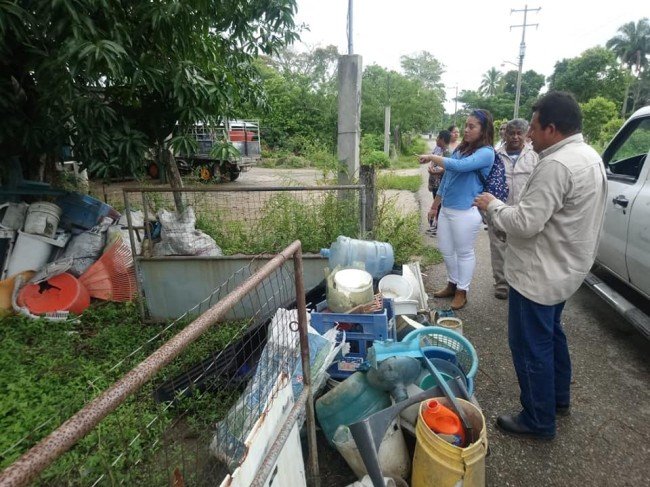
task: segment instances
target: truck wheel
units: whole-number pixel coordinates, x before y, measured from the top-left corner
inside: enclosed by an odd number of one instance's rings
[[[213,172],[212,168],[208,165],[200,165],[199,168],[198,175],[201,182],[206,183],[210,182],[212,180],[213,176]]]
[[[186,160],[178,158],[177,157],[176,162],[180,175],[187,175],[192,173],[192,167]]]
[[[148,165],[147,170],[147,174],[153,179],[157,179],[159,178],[159,174],[160,172],[158,164],[156,162],[152,162]]]
[[[241,172],[239,168],[237,167],[231,167],[228,172],[230,181],[236,181],[239,177]]]

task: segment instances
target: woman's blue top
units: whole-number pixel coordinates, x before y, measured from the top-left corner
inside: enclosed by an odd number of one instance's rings
[[[450,157],[443,158],[445,171],[437,193],[441,198],[443,207],[464,210],[469,209],[477,195],[484,191],[483,185],[476,171],[480,170],[484,177],[487,178],[494,162],[494,150],[492,146],[483,146],[470,155],[463,155],[458,150],[454,151]]]

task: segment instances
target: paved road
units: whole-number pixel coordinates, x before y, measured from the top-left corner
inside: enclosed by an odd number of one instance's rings
[[[490,455],[487,459],[487,484],[493,486],[533,487],[538,486],[633,486],[650,485],[650,344],[606,304],[584,286],[567,302],[563,317],[563,323],[569,342],[574,369],[572,415],[559,420],[556,439],[549,444],[507,437],[494,428],[497,414],[519,411],[519,390],[508,350],[506,322],[507,302],[494,299],[493,292],[487,232],[481,231],[477,246],[477,270],[469,295],[468,305],[456,314],[463,320],[464,335],[473,343],[479,355],[480,369],[476,379],[476,394],[487,420]],[[443,264],[428,269],[425,286],[429,292],[447,282]],[[418,195],[422,210],[422,226],[426,228],[426,212],[432,197],[424,186]],[[448,306],[448,301],[430,298],[431,308]],[[436,239],[426,237],[429,244],[436,245]],[[423,180],[427,171],[422,167]]]

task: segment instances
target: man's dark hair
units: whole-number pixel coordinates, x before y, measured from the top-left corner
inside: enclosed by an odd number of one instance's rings
[[[441,138],[444,142],[445,144],[449,144],[451,139],[451,135],[450,131],[446,130],[440,130],[440,131],[438,134],[438,138]]]
[[[551,91],[538,99],[532,107],[532,111],[538,113],[538,118],[541,128],[546,128],[549,124],[554,124],[557,130],[564,135],[570,135],[581,132],[582,128],[582,115],[580,107],[573,94],[567,92],[555,91]]]
[[[453,130],[458,128],[458,126],[454,124],[452,125],[450,125],[447,130],[450,132],[454,131]]]

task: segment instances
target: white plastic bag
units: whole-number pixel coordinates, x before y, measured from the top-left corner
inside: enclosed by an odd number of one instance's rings
[[[169,255],[214,256],[220,256],[224,254],[213,238],[199,230],[195,230],[196,218],[193,207],[187,207],[182,213],[170,212],[164,209],[158,212],[157,217],[161,224],[161,242],[154,245],[153,254],[158,256]]]

